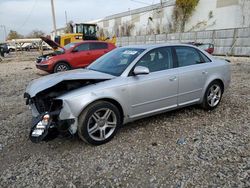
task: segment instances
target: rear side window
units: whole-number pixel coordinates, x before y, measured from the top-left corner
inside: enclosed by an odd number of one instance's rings
[[[106,43],[100,43],[96,42],[98,43],[94,42],[96,43],[90,43],[90,50],[106,49],[108,48],[108,44]]]
[[[181,47],[175,47],[176,55],[177,55],[178,63],[179,67],[181,67],[193,65],[203,63],[204,61],[201,56],[197,50],[191,47],[185,47],[179,46]]]
[[[200,56],[201,55],[203,62],[211,62],[211,61],[206,55],[199,51]]]

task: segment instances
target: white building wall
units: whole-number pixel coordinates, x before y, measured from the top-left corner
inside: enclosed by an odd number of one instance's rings
[[[172,14],[175,2],[174,0],[170,0],[163,4],[163,8],[158,4],[122,13],[115,15],[109,16],[98,22],[97,23],[100,29],[103,29],[105,35],[125,36],[129,27],[131,28],[129,33],[131,37],[132,36],[150,34],[159,34],[168,33],[172,31],[170,25],[174,24],[172,18]],[[205,30],[224,29],[231,28],[248,27],[250,24],[250,0],[200,0],[198,6],[186,25],[185,31],[198,31]],[[243,20],[243,14],[244,16],[244,23]]]
[[[230,5],[226,5],[222,7],[217,7],[218,0],[200,0],[200,2],[196,8],[196,9],[191,18],[186,26],[186,30],[204,30],[219,29],[234,28],[243,27],[242,22],[242,14],[239,2],[235,1],[235,4]],[[211,19],[209,16],[210,11],[213,17]]]

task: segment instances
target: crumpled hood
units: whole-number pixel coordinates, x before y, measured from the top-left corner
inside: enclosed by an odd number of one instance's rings
[[[63,81],[70,80],[106,80],[114,78],[115,76],[91,70],[85,69],[77,69],[75,70],[71,70],[69,71],[52,74],[45,76],[42,77],[34,80],[29,83],[26,89],[26,93],[27,93],[31,96],[29,97],[34,97],[36,94],[57,84]]]

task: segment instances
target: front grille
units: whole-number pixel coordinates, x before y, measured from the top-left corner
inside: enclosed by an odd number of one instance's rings
[[[37,100],[35,101],[35,105],[39,113],[50,112],[61,110],[62,106],[62,100],[57,99],[53,100],[54,99],[51,99],[47,100]]]

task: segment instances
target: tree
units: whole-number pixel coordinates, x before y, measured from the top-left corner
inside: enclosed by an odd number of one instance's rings
[[[175,23],[172,25],[175,25],[176,29],[174,30],[180,30],[182,32],[186,31],[185,30],[185,26],[187,21],[188,21],[192,14],[199,2],[199,0],[176,0],[176,3],[173,12],[173,18]]]
[[[27,37],[28,38],[38,38],[42,36],[45,36],[45,33],[43,31],[39,30],[34,30],[28,34]]]
[[[17,31],[11,30],[10,31],[7,38],[9,39],[7,40],[18,39],[23,38],[23,35],[19,34]]]
[[[73,21],[69,21],[66,25],[64,32],[65,30],[65,33],[73,33]]]

